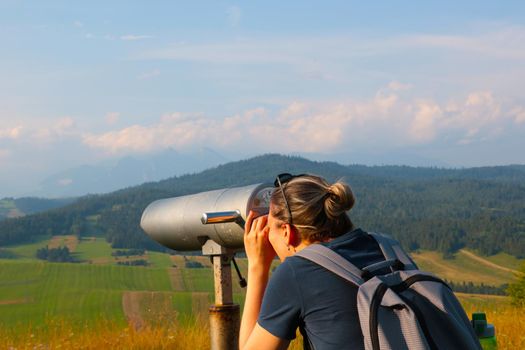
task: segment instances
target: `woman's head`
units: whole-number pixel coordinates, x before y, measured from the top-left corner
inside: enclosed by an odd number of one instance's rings
[[[278,220],[293,225],[300,233],[301,239],[311,243],[325,240],[339,236],[353,229],[353,225],[346,212],[352,208],[355,202],[354,196],[349,186],[341,181],[331,184],[322,178],[314,175],[308,175],[292,176],[288,174],[281,174],[276,181],[276,187],[271,198],[271,215]]]

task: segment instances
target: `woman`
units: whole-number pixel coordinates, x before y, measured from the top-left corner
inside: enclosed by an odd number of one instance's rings
[[[320,243],[334,250],[360,268],[385,259],[376,241],[362,230],[355,229],[347,213],[353,206],[355,199],[349,186],[339,181],[331,185],[318,176],[281,174],[277,177],[268,215],[256,217],[252,211],[247,218],[244,241],[248,262],[248,285],[239,339],[240,349],[286,349],[299,327],[304,339],[305,348],[326,349],[360,349],[364,348],[356,304],[357,287],[311,261],[298,257],[293,257],[295,253],[314,243]],[[276,254],[282,262],[269,279],[270,266]]]

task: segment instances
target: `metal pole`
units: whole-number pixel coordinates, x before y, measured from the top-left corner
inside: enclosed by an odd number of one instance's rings
[[[208,240],[203,246],[203,255],[208,255],[212,257],[214,274],[215,296],[215,304],[209,308],[210,330],[211,350],[229,350],[238,348],[238,339],[240,320],[240,309],[239,305],[233,303],[233,298],[231,268],[231,261],[234,254],[232,250],[222,247],[212,240]]]

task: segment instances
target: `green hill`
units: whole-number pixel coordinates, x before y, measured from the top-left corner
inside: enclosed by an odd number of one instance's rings
[[[140,216],[147,205],[156,199],[183,195],[226,187],[239,186],[262,182],[273,182],[274,176],[280,172],[303,173],[315,173],[332,180],[343,178],[350,183],[357,197],[357,203],[351,214],[353,221],[364,229],[392,233],[408,250],[421,249],[439,251],[449,255],[463,248],[468,248],[486,255],[493,255],[502,252],[518,257],[524,257],[525,248],[525,166],[512,166],[460,169],[436,169],[432,168],[344,166],[333,162],[313,162],[302,158],[277,155],[265,155],[242,161],[229,163],[197,174],[186,175],[117,191],[109,194],[86,196],[68,206],[20,218],[0,221],[0,246],[25,242],[30,242],[36,237],[56,235],[103,236],[113,247],[142,248],[161,251],[165,250],[147,237],[139,227]]]

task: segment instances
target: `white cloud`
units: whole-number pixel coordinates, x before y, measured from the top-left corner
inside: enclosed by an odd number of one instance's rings
[[[200,144],[220,145],[224,146],[229,144],[241,136],[236,129],[243,130],[243,125],[237,125],[241,122],[246,122],[245,118],[250,118],[249,113],[245,113],[242,118],[226,118],[220,122],[203,116],[175,113],[171,115],[163,116],[158,123],[150,126],[133,125],[117,131],[108,132],[98,135],[89,133],[84,135],[83,142],[92,147],[104,149],[110,153],[116,153],[137,152],[142,153],[170,147],[180,148],[191,147]]]
[[[73,182],[73,180],[69,178],[62,178],[57,181],[57,184],[63,187],[65,187],[71,185]]]
[[[74,119],[70,117],[65,117],[60,119],[55,123],[54,128],[55,130],[60,133],[64,133],[65,132],[73,127],[74,127],[75,123]]]
[[[395,39],[394,43],[402,47],[411,48],[413,47],[447,49],[458,51],[484,55],[492,57],[511,59],[521,59],[525,58],[525,47],[524,43],[525,37],[525,26],[503,26],[491,32],[467,35],[444,35],[418,34],[401,37]]]
[[[106,121],[108,125],[113,125],[117,123],[120,117],[120,113],[118,112],[108,112],[105,117]]]
[[[42,120],[24,123],[15,127],[0,128],[0,140],[10,140],[14,142],[26,142],[40,144],[54,142],[62,137],[77,136],[76,123],[72,117],[62,117],[62,118]]]
[[[160,70],[156,69],[151,71],[143,73],[140,75],[138,77],[139,80],[146,80],[154,78],[158,76],[160,76]]]
[[[414,141],[427,142],[434,140],[438,131],[438,123],[442,116],[442,111],[440,107],[433,102],[418,102],[416,108],[417,110],[410,126],[410,135]]]
[[[242,17],[242,13],[241,9],[237,6],[230,6],[227,11],[228,21],[230,25],[234,27],[238,25],[240,22]]]
[[[412,85],[410,84],[405,84],[398,81],[392,81],[388,84],[388,88],[393,91],[399,91],[408,90],[412,88]]]
[[[69,136],[76,136],[75,126],[75,122],[73,118],[69,117],[64,117],[59,119],[49,126],[40,127],[36,126],[33,128],[31,136],[32,140],[41,143],[51,143],[56,141],[62,137]]]
[[[81,21],[77,20],[78,21],[74,21],[73,25],[78,28],[82,28],[84,25]]]
[[[323,44],[325,39],[308,38],[308,40],[304,38],[284,39],[239,40],[228,42],[193,44],[182,43],[167,47],[145,52],[135,57],[136,59],[155,60],[159,59],[166,60],[184,60],[200,62],[206,62],[226,64],[249,64],[282,63],[301,65],[308,69],[313,65],[311,57],[316,55],[320,52],[324,52]],[[337,53],[327,53],[327,55],[335,55]]]
[[[451,102],[447,105],[445,115],[442,121],[441,127],[445,129],[456,130],[461,130],[464,136],[458,141],[462,144],[467,144],[477,139],[477,140],[494,135],[495,128],[500,126],[500,124],[510,121],[506,114],[502,114],[502,102],[498,99],[494,97],[492,92],[486,91],[473,92],[468,95],[463,103]]]
[[[292,116],[300,114],[304,112],[308,106],[304,103],[302,102],[294,101],[282,111],[282,115],[286,117],[288,116]]]
[[[132,41],[143,40],[153,38],[153,36],[147,35],[135,35],[127,34],[129,35],[124,35],[120,36],[120,39],[126,41]]]
[[[503,26],[492,31],[472,34],[443,35],[437,34],[415,34],[385,37],[359,37],[350,35],[270,37],[259,37],[219,42],[209,42],[171,46],[145,52],[134,58],[143,59],[155,59],[191,60],[201,62],[254,64],[267,63],[301,64],[307,73],[311,71],[317,76],[319,69],[335,63],[347,64],[349,59],[367,57],[376,58],[393,54],[397,56],[401,53],[407,56],[419,55],[435,48],[436,57],[444,56],[450,59],[450,53],[462,53],[472,65],[472,59],[481,57],[502,60],[521,60],[525,58],[525,26]],[[236,23],[242,16],[241,10],[234,6],[227,11],[231,23]],[[398,85],[404,89],[410,86]],[[317,68],[312,70],[312,66]]]
[[[4,138],[7,139],[16,139],[20,137],[23,127],[22,126],[19,126],[11,128],[0,129],[0,139]]]
[[[394,90],[400,90],[396,84],[381,90],[371,99],[343,101],[326,103],[295,101],[283,106],[278,111],[271,111],[261,107],[219,119],[200,114],[196,115],[181,113],[165,115],[152,125],[133,125],[119,130],[98,134],[90,133],[83,135],[83,142],[89,146],[114,154],[134,152],[148,152],[169,147],[180,149],[189,148],[204,144],[224,150],[251,149],[257,152],[330,152],[346,149],[374,147],[386,150],[397,147],[407,147],[438,142],[452,144],[465,144],[484,141],[504,135],[514,123],[515,116],[524,111],[503,113],[510,110],[501,100],[488,91],[473,92],[460,99],[440,103],[431,99],[423,99],[398,95]]]
[[[514,117],[514,120],[516,124],[521,124],[525,123],[525,108],[519,106],[514,108],[510,111],[510,115]]]

